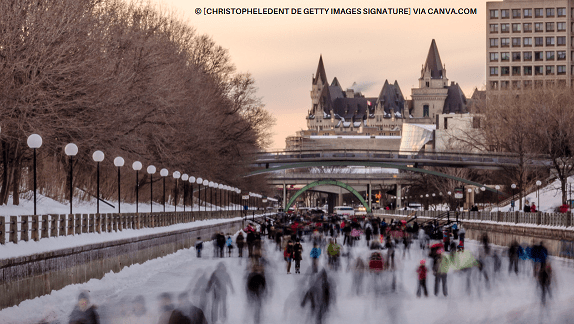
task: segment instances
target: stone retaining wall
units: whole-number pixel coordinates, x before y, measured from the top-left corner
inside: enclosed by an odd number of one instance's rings
[[[243,227],[243,220],[165,233],[148,235],[140,237],[82,246],[21,257],[0,260],[0,309],[17,305],[22,301],[47,294],[71,284],[76,284],[86,282],[93,278],[99,279],[111,271],[118,272],[128,265],[137,264],[173,253],[181,249],[193,247],[198,236],[204,239],[210,239],[213,233],[219,232],[230,233],[236,232]]]

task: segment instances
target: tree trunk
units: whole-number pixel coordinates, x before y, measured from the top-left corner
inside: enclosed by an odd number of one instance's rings
[[[6,200],[5,197],[7,196],[8,180],[8,160],[9,148],[8,144],[4,141],[2,141],[2,165],[3,167],[2,182],[0,190],[0,204],[4,205]]]
[[[22,172],[21,162],[22,160],[22,154],[20,151],[20,145],[19,142],[14,150],[14,157],[12,165],[12,170],[13,176],[12,175],[13,183],[12,181],[13,189],[12,187],[13,196],[12,194],[13,200],[13,205],[19,205],[19,189]]]

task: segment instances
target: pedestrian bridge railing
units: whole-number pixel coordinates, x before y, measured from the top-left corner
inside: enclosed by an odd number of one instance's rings
[[[223,210],[217,211],[170,212],[146,213],[116,213],[94,214],[63,214],[8,216],[0,216],[0,244],[4,244],[8,241],[14,243],[31,240],[38,241],[43,238],[77,235],[88,233],[118,232],[127,229],[136,229],[162,227],[176,224],[193,222],[199,220],[232,218],[245,216],[244,211],[230,211]],[[249,211],[249,216],[261,214],[265,211]]]
[[[482,212],[458,212],[458,220],[465,221],[475,221],[490,222],[531,226],[539,226],[568,227],[573,229],[574,222],[572,213],[545,213],[541,212],[535,213],[511,212]],[[395,215],[408,216],[414,212],[411,210],[374,210],[373,214],[379,216],[390,215]],[[444,211],[416,211],[416,216],[421,218],[432,219],[436,218],[445,213]],[[451,220],[457,220],[457,211],[450,211],[448,217]],[[440,220],[444,220],[446,217],[444,217]]]

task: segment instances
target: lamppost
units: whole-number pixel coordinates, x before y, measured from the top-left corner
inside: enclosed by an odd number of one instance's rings
[[[100,192],[100,188],[99,184],[100,176],[100,164],[104,159],[104,154],[103,152],[98,150],[94,152],[92,157],[95,162],[97,162],[97,197],[96,195],[97,203],[97,214],[99,214],[99,210]]]
[[[140,212],[139,211],[139,172],[142,168],[142,163],[139,161],[135,161],[132,165],[133,170],[137,171],[136,172],[136,213]]]
[[[486,198],[484,195],[485,191],[485,187],[483,185],[480,189],[482,192],[482,205],[484,210],[485,201],[485,197]]]
[[[174,212],[177,212],[178,196],[177,198],[178,188],[178,181],[181,176],[181,174],[179,171],[175,171],[173,174],[173,178],[176,179],[176,184],[174,198],[174,203],[175,207],[174,208]]]
[[[495,188],[497,192],[497,201],[498,211],[500,211],[499,200],[499,194],[500,186],[498,185],[496,185]]]
[[[68,157],[69,155],[70,173],[70,204],[70,214],[74,213],[73,212],[72,206],[73,190],[73,158],[78,152],[78,148],[74,143],[70,143],[65,146],[65,153]]]
[[[452,196],[451,197],[452,192],[450,191],[447,192],[448,196],[449,205],[448,208],[450,212],[452,204],[452,198],[451,200]]]
[[[153,173],[154,175],[156,171],[156,167],[152,165],[151,165],[147,167],[147,171],[150,176],[150,213],[154,212],[153,211]]]
[[[194,176],[190,176],[189,179],[190,186],[190,190],[191,200],[190,211],[193,211],[194,200],[194,196],[193,185],[195,183],[196,179]]]
[[[209,188],[210,202],[210,211],[213,212],[213,193],[212,189],[214,185],[214,182],[210,181],[208,183]]]
[[[36,200],[37,184],[37,176],[36,149],[41,147],[42,143],[42,139],[40,135],[37,134],[33,134],[28,137],[27,142],[28,146],[33,149],[33,170],[34,182],[33,181],[34,188],[34,215],[36,215],[37,214],[36,210],[37,198]]]
[[[201,187],[203,180],[201,177],[199,177],[196,180],[197,185],[198,183],[198,201],[199,205],[198,207],[198,211],[201,211]]]
[[[209,181],[205,179],[204,179],[202,183],[204,187],[204,199],[205,205],[204,210],[206,213],[207,209],[207,188],[209,184]]]
[[[471,200],[470,202],[471,198],[470,200],[471,196],[471,193],[474,191],[470,188],[467,189],[468,195],[468,202],[469,206],[469,210],[470,212],[472,208],[471,208],[470,204]]]
[[[540,203],[539,191],[540,187],[542,184],[542,183],[539,179],[537,182],[536,180],[537,189],[538,205],[538,209],[540,212],[541,208]]]
[[[165,190],[166,184],[166,178],[169,174],[169,172],[166,168],[162,168],[160,171],[160,175],[163,179],[163,212],[165,212],[166,198]]]
[[[430,210],[429,198],[429,194],[426,194],[427,208],[427,210]]]
[[[218,187],[220,195],[220,210],[221,210],[223,206],[223,202],[224,198],[222,192],[223,186],[222,184],[218,184]]]
[[[189,175],[187,174],[183,174],[181,177],[181,178],[183,182],[183,193],[184,191],[183,200],[183,210],[185,213],[186,209],[186,182],[188,181],[189,177]]]
[[[123,166],[125,162],[123,158],[121,157],[116,157],[114,160],[114,164],[118,169],[118,213],[121,213],[121,182],[120,167],[122,167]]]
[[[511,205],[512,211],[514,211],[515,203],[514,197],[515,195],[516,184],[512,184],[511,186],[512,190],[512,196]]]

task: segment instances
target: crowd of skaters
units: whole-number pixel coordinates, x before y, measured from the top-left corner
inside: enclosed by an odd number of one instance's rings
[[[413,279],[418,281],[415,297],[428,297],[427,280],[430,272],[434,277],[434,296],[448,296],[448,272],[454,270],[466,277],[466,293],[470,295],[477,279],[489,290],[493,276],[500,275],[503,255],[492,248],[486,233],[482,236],[477,254],[465,249],[465,229],[457,223],[442,225],[435,220],[423,223],[380,219],[376,217],[360,217],[342,218],[335,216],[290,216],[285,214],[276,219],[267,219],[260,224],[250,223],[233,238],[230,233],[217,233],[211,238],[214,258],[244,257],[243,250],[247,246],[247,256],[250,260],[245,286],[254,323],[261,323],[263,302],[269,291],[265,270],[268,263],[264,257],[264,242],[275,244],[275,248],[267,247],[267,253],[282,253],[286,266],[286,273],[290,275],[293,262],[295,274],[301,274],[301,261],[307,253],[311,261],[311,268],[308,274],[312,279],[302,293],[300,307],[308,309],[314,322],[323,323],[335,299],[335,283],[328,272],[341,270],[342,258],[347,258],[347,271],[353,271],[353,293],[359,295],[363,293],[363,283],[366,274],[371,274],[376,286],[388,280],[388,291],[396,291],[396,257],[401,254],[403,259],[410,256],[410,248],[414,240],[418,240],[422,258],[413,272]],[[178,295],[177,304],[169,293],[160,293],[159,300],[161,314],[157,324],[188,324],[225,323],[228,291],[234,293],[232,281],[223,263],[219,263],[211,274],[205,273],[197,282],[191,293],[202,295],[198,305],[192,305],[186,291]],[[552,296],[552,268],[548,259],[548,252],[542,242],[531,247],[514,241],[506,251],[508,258],[508,274],[530,271],[538,286],[542,305]],[[97,307],[90,304],[89,292],[82,292],[78,298],[78,303],[70,315],[68,323],[75,324],[83,323],[92,324],[100,323]],[[123,313],[113,315],[122,318],[124,323],[138,323],[138,319],[146,315],[144,296],[137,296],[132,303],[123,303]],[[360,244],[366,244],[369,251],[369,258],[353,257],[352,250]],[[202,258],[202,251],[205,243],[198,237],[195,246],[198,258]],[[309,242],[312,246],[309,252],[304,251],[303,242]],[[319,265],[321,257],[326,259],[326,265],[322,270]],[[39,323],[58,323],[46,320]]]

